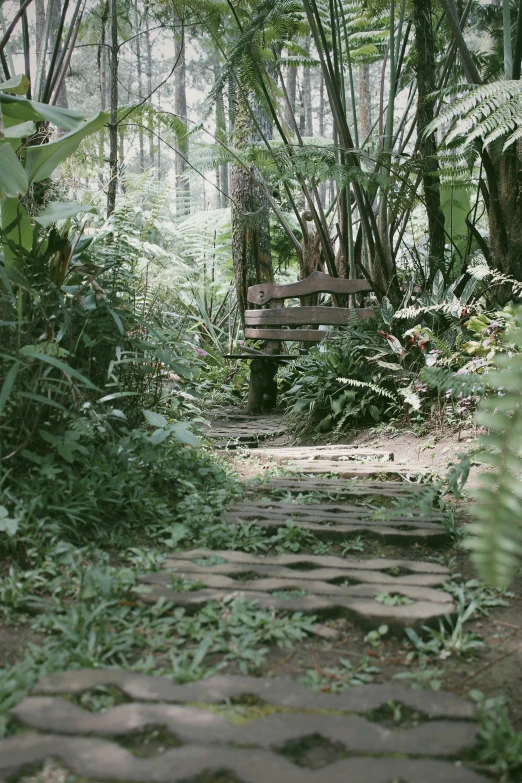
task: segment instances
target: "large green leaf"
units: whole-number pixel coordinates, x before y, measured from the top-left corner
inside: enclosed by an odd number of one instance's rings
[[[452,241],[451,252],[454,253],[458,251],[458,256],[454,265],[453,270],[453,274],[460,274],[462,267],[462,260],[466,252],[468,241],[468,229],[466,223],[466,219],[471,209],[470,194],[468,189],[464,187],[446,187],[441,189],[441,206],[445,216],[445,228]]]
[[[85,205],[73,203],[59,202],[52,202],[45,209],[40,216],[33,219],[44,228],[59,220],[67,219],[81,213],[97,213],[97,208],[91,205]]]
[[[10,144],[3,141],[0,145],[0,199],[2,200],[24,194],[28,188],[28,182],[25,170],[16,155]]]
[[[47,144],[28,148],[26,154],[26,171],[29,183],[37,182],[49,177],[61,162],[74,153],[84,138],[100,130],[109,120],[108,113],[100,112],[97,116],[69,133]]]
[[[32,121],[27,121],[4,128],[4,136],[16,147],[21,139],[32,135],[36,129],[36,124]]]
[[[75,379],[82,383],[86,387],[93,390],[99,391],[99,389],[86,377],[66,363],[58,359],[54,356],[45,353],[34,346],[24,346],[22,350],[20,351],[23,355],[48,364],[62,371],[65,375]]]
[[[18,95],[25,95],[30,85],[30,79],[24,74],[14,76],[8,80],[0,83],[0,91],[6,93]]]
[[[30,120],[33,121],[39,121],[46,120],[55,125],[66,130],[72,130],[78,127],[84,120],[84,115],[78,112],[46,104],[41,103],[5,93],[0,92],[0,104],[6,128],[11,125]]]
[[[28,214],[18,198],[7,198],[2,204],[1,210],[2,216],[3,247],[6,266],[17,265],[21,262],[21,253],[15,253],[6,241],[6,239],[17,246],[27,251],[31,250],[33,242],[33,229]]]

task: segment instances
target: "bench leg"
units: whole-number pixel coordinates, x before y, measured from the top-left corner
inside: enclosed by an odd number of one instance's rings
[[[251,362],[250,369],[250,378],[247,409],[249,414],[255,414],[260,413],[264,410],[273,410],[277,404],[277,383],[275,379],[278,368],[278,364],[277,360],[255,359]]]

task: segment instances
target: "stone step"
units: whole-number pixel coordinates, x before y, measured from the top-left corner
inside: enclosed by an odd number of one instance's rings
[[[195,611],[211,601],[220,601],[241,595],[248,601],[255,601],[260,607],[315,615],[324,618],[343,616],[366,628],[374,628],[386,623],[391,632],[402,634],[405,627],[421,628],[455,611],[454,597],[441,588],[450,573],[445,569],[430,563],[399,560],[345,560],[338,558],[291,555],[263,558],[236,552],[195,550],[165,561],[163,572],[140,576],[136,590],[143,602],[154,603],[160,599],[173,602],[189,611]],[[189,580],[186,591],[179,591],[179,578]]]
[[[278,529],[290,521],[297,527],[312,534],[321,540],[338,541],[346,540],[349,536],[364,534],[387,542],[404,544],[422,543],[445,544],[449,539],[448,529],[442,524],[443,518],[440,514],[424,515],[412,512],[412,516],[402,515],[392,509],[383,511],[380,518],[375,519],[371,510],[359,507],[333,503],[310,504],[270,501],[263,502],[247,501],[232,505],[224,514],[224,518],[231,524],[249,523],[261,527]]]
[[[459,761],[461,754],[469,755],[477,743],[475,705],[450,693],[416,690],[394,685],[369,685],[334,694],[317,693],[286,679],[217,676],[188,685],[177,685],[166,679],[113,669],[68,671],[44,678],[14,710],[14,715],[27,730],[0,741],[0,779],[5,780],[45,762],[49,757],[59,760],[71,773],[90,781],[126,781],[136,783],[180,783],[197,779],[214,780],[233,779],[238,783],[363,783],[389,783],[393,780],[404,780],[410,783],[485,783],[485,778]],[[70,699],[101,686],[117,688],[128,701],[103,712],[91,713]],[[216,705],[230,706],[230,702],[241,705],[242,723],[237,723],[216,712]],[[146,737],[162,727],[161,747],[154,746],[145,754]],[[389,703],[402,705],[405,716],[403,723],[390,720]],[[258,705],[249,716],[249,706]]]

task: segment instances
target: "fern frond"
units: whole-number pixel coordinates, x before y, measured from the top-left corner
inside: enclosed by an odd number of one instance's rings
[[[455,301],[431,305],[421,306],[412,305],[396,312],[393,318],[398,320],[415,319],[422,315],[440,313],[455,317],[460,317],[463,308],[459,301],[455,299]]]
[[[392,393],[385,389],[377,385],[370,382],[366,382],[347,378],[340,377],[336,380],[346,386],[358,388],[366,388],[370,389],[379,395],[394,401],[396,401],[396,397]]]
[[[488,384],[486,377],[468,373],[456,374],[454,371],[440,367],[426,367],[421,370],[420,376],[422,380],[442,394],[451,393],[455,396],[461,395],[465,397],[475,396],[484,393]]]
[[[500,80],[470,88],[459,86],[460,92],[465,91],[464,95],[458,98],[445,108],[426,130],[427,135],[447,126],[453,126],[446,138],[446,147],[456,142],[464,149],[471,146],[475,140],[481,139],[484,144],[489,144],[498,139],[505,138],[503,152],[522,136],[522,81],[508,80]]]
[[[496,361],[497,370],[488,376],[488,381],[496,391],[495,395],[482,401],[476,416],[476,422],[488,428],[488,433],[480,440],[484,450],[481,456],[490,469],[480,475],[480,487],[472,493],[476,501],[473,510],[478,521],[467,527],[470,535],[463,544],[472,552],[472,558],[482,578],[488,583],[503,590],[519,570],[522,553],[522,352],[514,355],[498,354]],[[516,326],[505,334],[505,342],[522,350],[522,313],[519,309],[515,319]]]

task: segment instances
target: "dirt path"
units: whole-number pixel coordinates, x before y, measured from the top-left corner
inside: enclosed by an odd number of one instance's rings
[[[46,678],[13,710],[21,731],[0,744],[0,779],[19,775],[30,762],[37,770],[50,754],[60,761],[25,783],[64,783],[64,768],[84,779],[197,783],[310,783],[321,780],[366,783],[477,783],[488,780],[488,764],[480,764],[476,732],[479,715],[468,694],[479,689],[486,697],[509,693],[514,728],[522,728],[522,690],[519,673],[522,656],[522,607],[516,595],[500,596],[482,587],[474,578],[465,552],[457,546],[458,521],[419,478],[444,469],[458,452],[473,447],[473,440],[446,436],[418,438],[411,434],[360,434],[345,444],[292,448],[290,435],[281,433],[282,420],[260,421],[260,433],[278,433],[251,450],[234,449],[225,454],[246,482],[246,495],[224,511],[223,523],[245,534],[233,547],[177,551],[162,561],[161,570],[139,577],[138,600],[152,607],[174,604],[189,615],[209,606],[227,607],[243,599],[270,613],[275,632],[286,617],[301,617],[308,633],[285,651],[273,643],[259,665],[251,660],[247,678],[240,658],[222,674],[187,685],[123,670],[74,670]],[[226,420],[215,422],[216,444],[251,443],[256,423],[249,419],[241,442],[242,422],[236,418],[229,433]],[[227,660],[215,654],[207,662],[218,667]],[[98,699],[107,706],[86,709]]]

